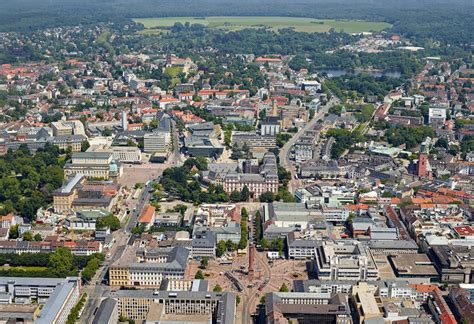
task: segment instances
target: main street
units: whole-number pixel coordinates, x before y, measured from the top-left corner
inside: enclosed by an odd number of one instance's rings
[[[98,308],[103,297],[107,295],[110,291],[109,287],[104,283],[108,270],[109,266],[121,258],[127,246],[133,244],[134,238],[132,234],[132,230],[137,224],[138,218],[145,205],[148,204],[152,196],[153,189],[153,185],[159,182],[163,171],[159,171],[156,179],[152,179],[145,184],[135,206],[121,229],[113,233],[115,242],[109,251],[106,259],[90,282],[84,286],[83,291],[88,297],[81,316],[78,323],[85,324],[90,323],[90,319],[94,317],[97,308]],[[173,133],[174,142],[173,151],[170,155],[168,163],[169,166],[178,166],[182,164],[182,159],[179,150],[177,131]]]
[[[291,179],[288,184],[288,189],[290,193],[294,193],[297,188],[301,186],[300,182],[297,178],[297,171],[295,167],[290,160],[290,152],[293,146],[304,133],[309,130],[313,129],[317,122],[321,118],[327,113],[330,107],[339,103],[340,101],[336,96],[332,96],[330,100],[316,112],[312,119],[302,128],[280,149],[279,158],[280,167],[281,166],[291,173]]]

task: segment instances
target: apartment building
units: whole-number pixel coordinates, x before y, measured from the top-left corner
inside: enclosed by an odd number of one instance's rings
[[[69,248],[74,255],[90,255],[96,253],[101,253],[103,247],[101,242],[80,240],[81,241],[42,241],[38,242],[34,241],[0,241],[0,253],[12,253],[16,254],[29,253],[50,253],[58,248],[63,247]]]

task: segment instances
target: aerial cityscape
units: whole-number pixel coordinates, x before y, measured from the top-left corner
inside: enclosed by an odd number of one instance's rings
[[[0,323],[79,324],[249,324],[437,324],[474,323],[474,2],[470,0],[299,0],[83,0],[0,0]]]

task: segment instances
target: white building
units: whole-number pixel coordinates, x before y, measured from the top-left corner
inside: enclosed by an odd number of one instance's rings
[[[155,133],[145,134],[144,139],[144,151],[147,152],[151,153],[158,152],[166,152],[168,148],[168,144],[170,143],[170,134],[167,132],[153,132]]]

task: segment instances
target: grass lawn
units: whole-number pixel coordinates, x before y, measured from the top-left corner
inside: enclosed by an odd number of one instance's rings
[[[97,37],[96,42],[106,48],[108,52],[112,55],[115,55],[115,50],[112,45],[109,41],[109,39],[111,35],[110,31],[106,29]]]
[[[172,78],[172,82],[173,86],[180,82],[178,76],[183,70],[183,68],[179,66],[174,66],[166,68],[164,73],[168,75]]]
[[[13,270],[32,271],[42,271],[47,270],[47,267],[35,266],[0,266],[0,270]]]
[[[283,28],[287,28],[291,27],[300,32],[326,32],[333,28],[339,31],[344,31],[348,33],[358,33],[363,32],[380,31],[391,26],[390,24],[383,22],[376,22],[353,20],[336,20],[324,19],[326,20],[308,18],[292,17],[251,16],[215,16],[202,18],[196,17],[174,17],[152,18],[137,18],[133,20],[138,23],[142,23],[149,32],[140,32],[145,34],[154,32],[158,33],[163,32],[163,28],[170,27],[177,22],[194,24],[192,23],[202,24],[211,28],[217,28],[229,31],[233,31],[248,28],[255,28],[266,27],[276,31]]]

